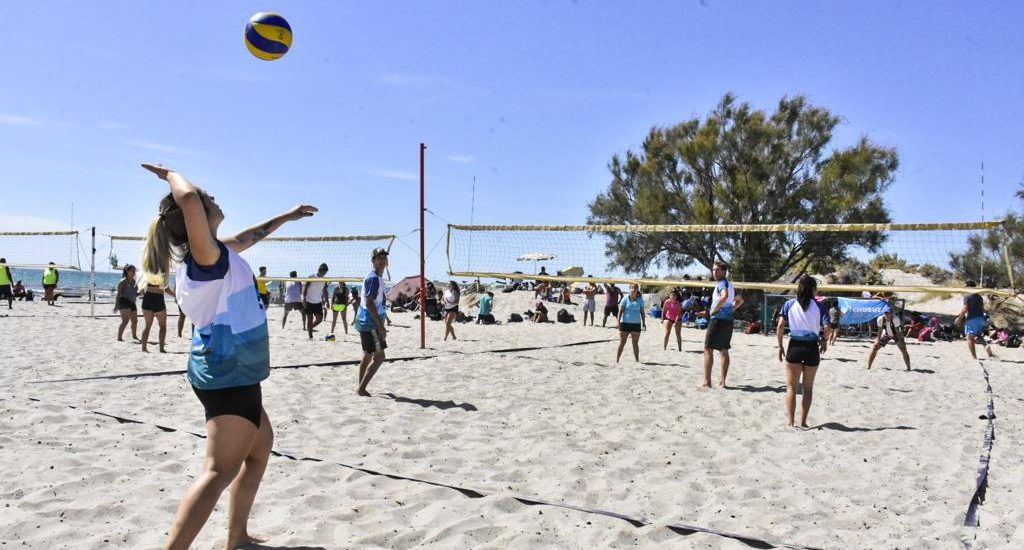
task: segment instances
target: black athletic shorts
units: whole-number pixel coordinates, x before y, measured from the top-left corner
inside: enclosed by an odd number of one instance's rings
[[[303,302],[285,302],[285,312],[289,311],[294,310],[304,311]]]
[[[820,354],[819,343],[815,341],[795,340],[791,339],[787,348],[785,357],[786,363],[792,363],[799,364],[810,367],[817,367],[820,363]]]
[[[383,352],[387,347],[386,339],[382,338],[377,330],[371,330],[367,331],[359,331],[363,352],[370,354],[370,353]]]
[[[204,406],[206,420],[208,421],[216,416],[229,415],[239,416],[253,423],[258,429],[261,425],[262,409],[262,395],[260,383],[252,385],[212,390],[204,390],[193,387],[194,392]]]
[[[308,314],[318,314],[323,315],[323,306],[322,302],[318,303],[304,302],[303,305],[304,311]]]
[[[458,314],[459,312],[459,308],[458,306],[455,306],[451,307],[446,307],[444,310],[444,314],[447,315],[451,313]]]
[[[164,294],[162,293],[148,292],[144,292],[141,309],[144,311],[150,311],[154,313],[166,311],[166,307],[165,303]]]
[[[615,305],[606,305],[604,309],[604,313],[606,317],[610,315],[610,316],[617,317],[619,312],[619,307],[616,303]]]
[[[270,302],[270,294],[268,293],[261,293],[259,295],[262,300],[264,304],[265,308],[269,308]]]
[[[641,323],[620,323],[619,328],[620,332],[629,333],[641,333]]]
[[[0,299],[13,299],[12,287],[9,283],[4,285],[0,285]]]
[[[722,350],[726,350],[730,349],[731,340],[733,332],[734,322],[732,319],[716,319],[712,318],[706,330],[705,349]]]
[[[55,284],[43,284],[44,291],[45,290],[51,290],[55,289],[57,285]]]
[[[124,298],[118,298],[117,303],[117,309],[120,310],[125,309],[129,309],[133,311],[137,311],[137,307],[135,302],[131,300]]]
[[[834,330],[839,328],[839,323],[835,322],[830,322],[829,325],[830,329],[832,329]]]

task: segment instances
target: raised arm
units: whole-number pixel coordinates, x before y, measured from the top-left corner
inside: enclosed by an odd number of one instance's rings
[[[287,222],[311,216],[319,210],[311,205],[299,205],[286,212],[246,229],[235,235],[223,240],[224,244],[236,252],[241,253],[268,236]]]
[[[210,266],[216,264],[220,257],[220,250],[211,232],[203,200],[195,186],[179,173],[159,165],[144,163],[143,168],[147,169],[169,184],[171,193],[175,202],[181,209],[189,239],[189,250],[192,256],[199,265]]]

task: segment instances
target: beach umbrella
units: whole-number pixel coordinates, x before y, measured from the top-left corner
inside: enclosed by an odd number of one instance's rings
[[[547,253],[536,252],[524,254],[518,257],[516,261],[530,261],[534,262],[535,266],[535,275],[537,272],[537,262],[551,260],[556,258],[556,254]]]

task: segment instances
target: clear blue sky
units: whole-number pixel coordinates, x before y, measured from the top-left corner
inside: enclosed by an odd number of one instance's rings
[[[102,233],[142,234],[165,188],[138,168],[139,161],[162,161],[211,189],[227,212],[226,233],[303,201],[320,206],[320,216],[287,227],[282,234],[404,234],[417,226],[418,143],[428,143],[428,207],[441,218],[428,216],[428,248],[444,235],[444,221],[469,222],[471,187],[476,176],[475,223],[583,223],[587,202],[608,185],[607,163],[612,154],[638,147],[648,128],[706,114],[727,90],[761,108],[771,109],[782,95],[804,94],[843,117],[836,145],[847,145],[862,135],[899,150],[902,165],[887,201],[896,221],[959,221],[980,219],[979,164],[986,164],[986,214],[990,218],[1014,205],[1012,195],[1024,177],[1024,32],[1024,5],[1017,2],[890,1],[689,1],[635,2],[546,0],[515,2],[251,2],[113,1],[13,2],[5,4],[5,48],[0,67],[0,229],[67,228],[72,201],[78,228],[96,225]],[[282,60],[264,63],[248,54],[241,37],[247,17],[263,8],[278,11],[290,21],[295,37],[292,51]],[[397,244],[393,273],[397,278],[415,270],[416,260],[410,250]],[[444,274],[443,242],[428,260],[430,275]]]

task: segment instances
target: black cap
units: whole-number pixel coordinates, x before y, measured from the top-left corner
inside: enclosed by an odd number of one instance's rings
[[[371,259],[375,259],[377,257],[382,254],[386,256],[390,254],[389,253],[386,249],[379,247],[373,250],[371,257]]]

